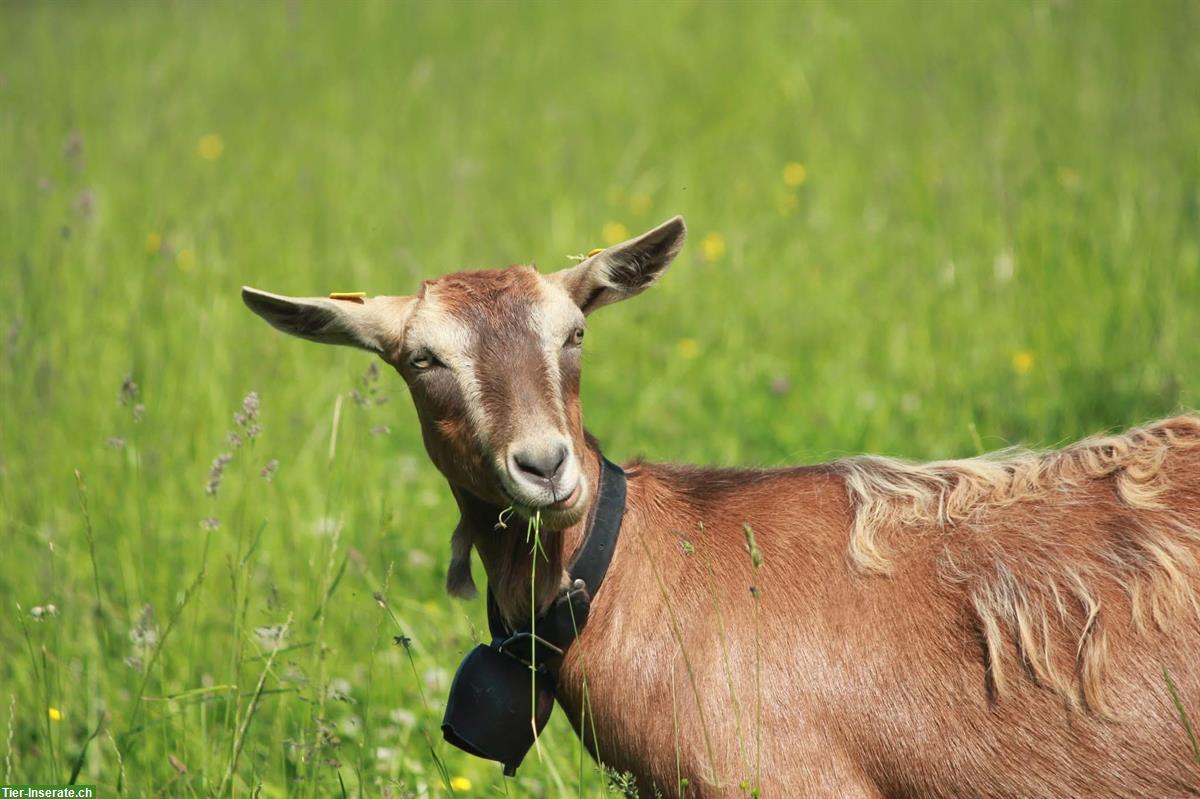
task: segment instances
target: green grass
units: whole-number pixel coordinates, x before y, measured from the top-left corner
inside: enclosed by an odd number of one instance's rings
[[[1193,46],[1200,4],[1067,2],[785,4],[653,3],[405,4],[363,3],[5,3],[0,9],[0,470],[0,781],[82,780],[135,795],[371,795],[447,795],[451,778],[469,778],[475,796],[597,794],[601,786],[560,713],[516,781],[438,742],[447,677],[485,627],[481,604],[452,603],[441,591],[455,504],[425,455],[401,380],[390,373],[364,384],[369,356],[282,338],[240,306],[241,283],[298,295],[350,289],[399,294],[444,271],[531,261],[554,269],[624,228],[633,233],[682,212],[692,233],[684,254],[653,293],[594,317],[584,377],[585,417],[611,456],[765,465],[816,461],[861,450],[923,458],[958,456],[1017,442],[1052,444],[1196,405],[1200,373],[1200,50]],[[260,393],[262,434],[235,452],[215,498],[204,489],[246,393]],[[138,383],[141,420],[117,400],[125,374]],[[786,186],[784,168],[801,162],[807,180]],[[200,157],[208,134],[219,136],[219,158]],[[375,391],[365,408],[348,393]]]

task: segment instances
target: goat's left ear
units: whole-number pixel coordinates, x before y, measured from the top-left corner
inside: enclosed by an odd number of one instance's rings
[[[351,346],[377,353],[385,357],[393,353],[400,343],[407,320],[415,300],[411,297],[367,297],[354,294],[329,297],[288,297],[243,286],[242,297],[245,304],[274,327],[286,333],[320,343]]]
[[[676,216],[653,229],[632,239],[605,249],[574,266],[549,275],[549,279],[559,282],[585,314],[599,307],[637,295],[655,283],[661,276],[680,250],[686,236],[686,226],[681,216]]]

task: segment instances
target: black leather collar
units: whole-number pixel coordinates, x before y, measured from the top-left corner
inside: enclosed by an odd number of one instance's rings
[[[602,456],[596,498],[589,513],[582,543],[567,569],[570,583],[549,608],[531,623],[514,630],[505,625],[491,589],[487,593],[488,622],[493,642],[477,646],[460,665],[451,687],[442,727],[445,740],[473,755],[501,762],[510,777],[540,734],[553,708],[555,681],[548,665],[560,658],[586,625],[592,601],[603,583],[615,549],[625,511],[626,479],[622,469]]]

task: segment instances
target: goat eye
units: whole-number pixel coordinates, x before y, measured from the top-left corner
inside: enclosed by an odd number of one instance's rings
[[[573,330],[567,341],[567,344],[573,346],[580,346],[583,341],[585,330],[581,327],[580,327]]]
[[[414,353],[409,359],[409,363],[414,369],[421,370],[425,370],[435,366],[439,366],[443,365],[441,361],[429,351],[425,350],[421,350]]]

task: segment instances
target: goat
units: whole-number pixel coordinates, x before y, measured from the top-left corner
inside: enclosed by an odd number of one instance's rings
[[[637,462],[627,465],[628,496],[621,537],[585,630],[555,666],[560,703],[595,758],[669,795],[870,798],[1199,796],[1200,778],[1163,675],[1169,673],[1189,707],[1200,708],[1200,598],[1200,416],[1186,415],[1046,453],[1020,452],[918,465],[865,455],[813,466],[765,470],[708,468]],[[650,288],[681,249],[686,230],[677,216],[648,232],[547,276],[528,266],[453,274],[425,282],[416,296],[291,298],[243,288],[246,304],[278,329],[304,338],[370,350],[395,367],[410,387],[428,454],[448,482],[462,517],[452,536],[447,588],[453,596],[473,596],[469,553],[477,551],[502,617],[513,625],[546,608],[562,588],[564,564],[577,548],[600,466],[599,445],[583,428],[579,394],[585,315]],[[524,532],[497,530],[497,516],[509,506],[525,517],[540,511],[542,545],[536,570]]]

